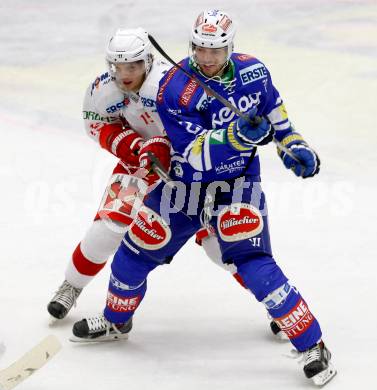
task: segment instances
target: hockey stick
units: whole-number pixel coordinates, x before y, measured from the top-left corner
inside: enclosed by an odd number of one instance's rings
[[[175,189],[176,187],[174,184],[174,180],[173,180],[165,169],[160,161],[152,152],[148,151],[147,154],[150,159],[152,163],[152,169],[167,186],[172,189]],[[192,220],[192,218],[182,210],[178,211],[185,215],[188,219]],[[171,200],[172,199],[168,199],[171,204],[176,208],[174,204]],[[167,196],[164,192],[164,194],[167,199]]]
[[[188,72],[181,66],[172,59],[162,48],[152,36],[148,33],[148,38],[157,51],[166,59],[173,65],[183,72],[187,76],[192,80],[193,80],[197,83],[205,90],[208,95],[211,95],[221,102],[221,103],[243,119],[248,122],[253,126],[259,125],[261,118],[257,116],[252,120],[222,96],[215,91],[210,87],[203,82],[197,77],[195,75]],[[302,162],[293,154],[291,150],[282,145],[279,141],[274,138],[273,137],[273,141],[279,149],[285,153],[294,160],[302,165]]]
[[[160,161],[152,152],[148,151],[148,156],[152,162],[152,168],[153,170],[167,186],[173,189],[176,186],[173,184],[173,180],[163,166]],[[214,203],[212,199],[206,196],[206,200],[204,206],[204,210],[205,212],[204,217],[209,217],[208,210],[212,207]],[[209,221],[210,217],[207,221],[202,220],[202,226],[208,229]],[[181,210],[178,211],[182,213],[188,218],[192,221],[192,218],[188,214]],[[173,202],[169,199],[170,203],[174,206]]]
[[[7,368],[0,370],[0,390],[8,390],[12,389],[43,366],[48,361],[61,349],[61,345],[58,339],[54,335],[49,335],[40,342],[19,359]]]

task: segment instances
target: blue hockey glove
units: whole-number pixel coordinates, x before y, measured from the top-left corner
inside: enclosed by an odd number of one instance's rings
[[[297,176],[305,178],[312,177],[318,173],[320,169],[320,161],[318,156],[314,150],[309,147],[300,134],[296,133],[291,133],[280,141],[282,145],[289,149],[292,153],[299,161],[299,163],[286,154],[285,152],[278,149],[278,153],[284,164],[287,169],[291,169],[295,174]]]
[[[242,117],[231,123],[228,128],[228,141],[238,150],[249,150],[253,147],[267,144],[273,139],[274,131],[270,123],[263,117],[256,116],[257,111],[257,107],[254,107],[245,114],[250,120],[250,121],[243,118]]]

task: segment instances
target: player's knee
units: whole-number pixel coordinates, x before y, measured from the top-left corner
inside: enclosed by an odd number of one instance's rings
[[[112,273],[111,272],[110,279],[110,284],[112,287],[122,291],[131,292],[136,290],[140,290],[141,288],[146,289],[146,280],[145,278],[140,281],[140,280],[136,275],[130,274],[125,276],[121,275],[122,279],[118,278],[117,276]]]
[[[286,283],[287,279],[279,267],[271,256],[263,256],[256,258],[254,258],[237,266],[238,273],[241,277],[246,287],[250,289],[258,301],[262,301],[271,293]]]
[[[159,265],[159,264],[151,260],[140,256],[134,253],[126,246],[122,245],[119,248],[114,257],[111,267],[113,275],[120,281],[126,285],[133,286],[137,286],[143,283],[146,279],[150,271]]]
[[[234,275],[237,271],[237,270],[234,264],[224,264],[222,260],[222,256],[220,247],[217,236],[210,235],[203,239],[201,244],[207,256],[211,261],[225,270],[230,272]]]
[[[295,293],[295,290],[293,286],[292,287],[288,281],[282,285],[271,292],[263,299],[263,303],[267,309],[268,310],[276,310],[282,307],[286,301],[288,297],[291,292]]]
[[[126,230],[126,225],[112,221],[110,226],[105,220],[95,220],[92,225],[81,242],[81,249],[86,258],[93,260],[107,260],[108,257],[115,253],[116,249],[118,248]]]

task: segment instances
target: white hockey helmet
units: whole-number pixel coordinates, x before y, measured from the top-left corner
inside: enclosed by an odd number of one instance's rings
[[[196,46],[210,48],[219,48],[228,47],[228,60],[233,52],[233,42],[236,31],[234,23],[228,14],[220,10],[204,10],[197,18],[192,29],[191,38],[191,46]]]
[[[152,46],[148,38],[148,33],[142,28],[141,27],[134,29],[129,29],[119,28],[111,38],[106,48],[106,60],[108,63],[110,70],[113,76],[112,65],[119,63],[134,62],[143,60],[145,64],[145,71],[147,75],[150,70],[153,62]]]

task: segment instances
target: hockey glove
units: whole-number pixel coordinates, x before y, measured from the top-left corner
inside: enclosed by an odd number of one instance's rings
[[[318,173],[320,169],[320,161],[318,156],[314,150],[309,147],[300,134],[294,132],[289,134],[289,135],[282,139],[281,144],[287,148],[292,151],[293,155],[300,161],[298,162],[294,160],[283,151],[278,149],[278,153],[284,164],[287,169],[291,169],[295,174],[297,176],[305,178],[312,177]]]
[[[273,138],[274,130],[269,122],[263,117],[256,116],[257,111],[257,107],[254,107],[245,114],[250,119],[248,120],[241,117],[235,121],[231,123],[228,129],[228,138],[230,143],[238,150],[246,150],[256,146],[264,145],[270,142]]]
[[[140,149],[143,144],[143,139],[135,131],[128,127],[124,127],[118,124],[107,124],[102,127],[99,139],[101,146],[130,166],[139,166],[139,161],[138,154]]]
[[[170,162],[171,158],[170,153],[170,148],[171,144],[169,140],[165,137],[161,136],[155,136],[145,142],[139,152],[139,157],[140,167],[146,169],[148,172],[148,179],[149,183],[153,183],[159,179],[158,175],[153,172],[152,166],[152,162],[148,156],[148,152],[154,153],[152,154],[159,159],[163,167],[168,171],[170,167]]]

